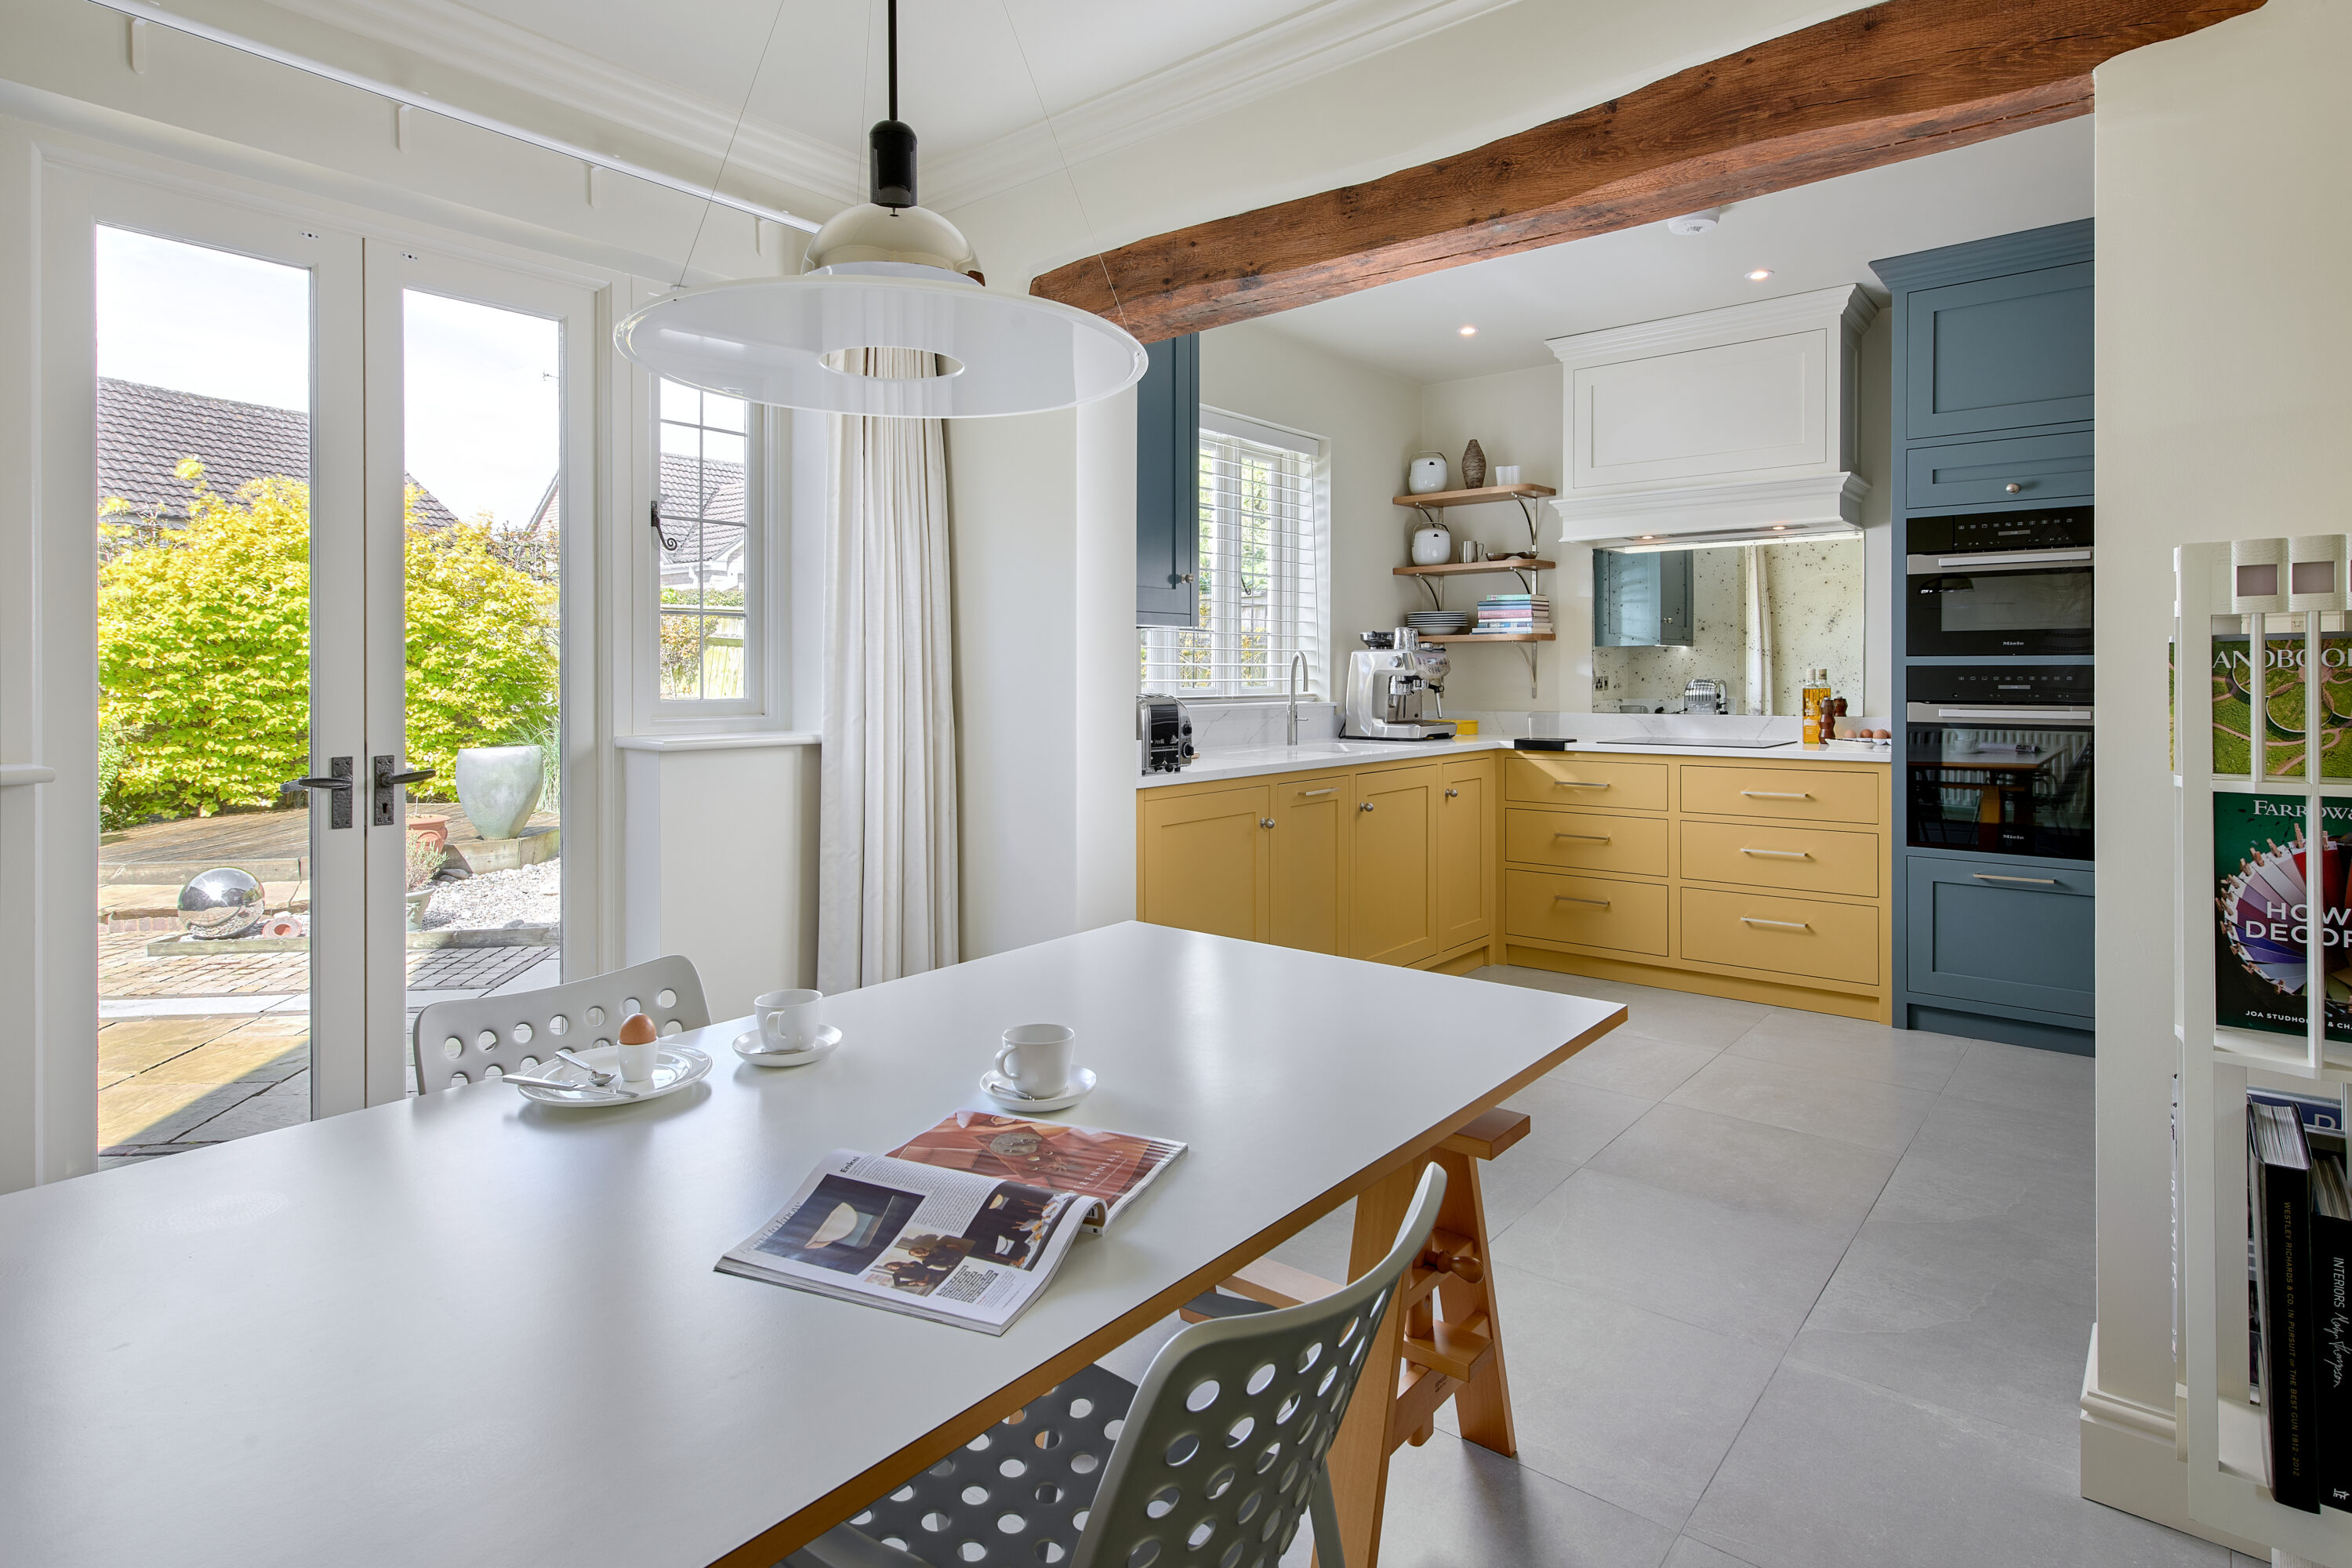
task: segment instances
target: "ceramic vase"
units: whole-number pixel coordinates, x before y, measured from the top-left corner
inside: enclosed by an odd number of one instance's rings
[[[544,783],[541,748],[533,744],[459,749],[454,765],[455,786],[460,806],[483,840],[517,837],[540,801]]]
[[[1485,487],[1487,471],[1487,461],[1477,440],[1474,438],[1469,441],[1461,460],[1461,468],[1465,489],[1475,489]]]
[[[1448,483],[1448,461],[1442,453],[1423,452],[1415,456],[1409,464],[1407,491],[1412,494],[1425,494],[1445,490]]]
[[[1442,525],[1432,525],[1417,531],[1412,535],[1410,552],[1412,564],[1423,566],[1443,564],[1453,559],[1454,541],[1450,531]]]

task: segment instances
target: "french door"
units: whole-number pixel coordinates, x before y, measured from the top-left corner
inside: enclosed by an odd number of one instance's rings
[[[46,188],[38,662],[43,783],[35,816],[40,988],[37,1180],[154,1158],[409,1093],[408,1020],[427,1001],[553,983],[593,905],[561,872],[561,829],[570,769],[586,671],[588,550],[564,548],[564,523],[592,514],[596,298],[593,289],[327,223],[299,208],[69,168]],[[504,768],[497,810],[451,786]]]

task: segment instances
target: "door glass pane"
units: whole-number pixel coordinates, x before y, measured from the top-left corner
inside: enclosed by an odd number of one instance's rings
[[[548,319],[413,289],[404,293],[406,766],[434,769],[434,778],[412,789],[408,816],[407,1016],[436,1001],[537,988],[559,983],[562,790],[560,568],[562,538],[560,325]]]
[[[310,280],[305,269],[104,226],[97,231],[98,670],[100,697],[99,1148],[101,1166],[129,1163],[301,1121],[309,1118],[310,848],[307,797],[280,792],[310,764]]]

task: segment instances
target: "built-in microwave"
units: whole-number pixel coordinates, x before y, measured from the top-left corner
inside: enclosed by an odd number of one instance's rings
[[[2091,653],[2093,627],[2093,507],[1913,518],[1909,521],[1906,563],[1907,647],[1912,655],[1979,657],[2042,657]]]
[[[1910,845],[1992,854],[2089,861],[2094,858],[2093,679],[2090,666],[1934,667],[1910,666],[1906,725],[1906,838]]]

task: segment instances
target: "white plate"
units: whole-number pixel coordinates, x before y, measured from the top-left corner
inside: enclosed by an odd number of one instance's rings
[[[570,1107],[601,1107],[627,1104],[667,1095],[700,1080],[712,1068],[709,1056],[697,1047],[662,1046],[651,1083],[632,1086],[620,1079],[605,1090],[593,1088],[580,1070],[558,1058],[530,1070],[531,1076],[576,1079],[582,1086],[577,1089],[552,1089],[517,1084],[518,1093],[541,1103]],[[600,1070],[618,1072],[618,1047],[607,1046],[576,1050],[572,1053]]]
[[[1074,1065],[1070,1081],[1062,1095],[1034,1099],[1024,1094],[1013,1083],[992,1068],[982,1073],[980,1087],[999,1103],[1032,1112],[1045,1112],[1066,1108],[1077,1102],[1096,1087],[1097,1077],[1091,1069]]]
[[[763,1067],[793,1067],[809,1064],[824,1058],[839,1046],[843,1032],[835,1026],[824,1026],[818,1030],[814,1044],[807,1049],[796,1051],[773,1051],[758,1048],[761,1037],[758,1030],[748,1031],[733,1039],[732,1047],[743,1060]]]

